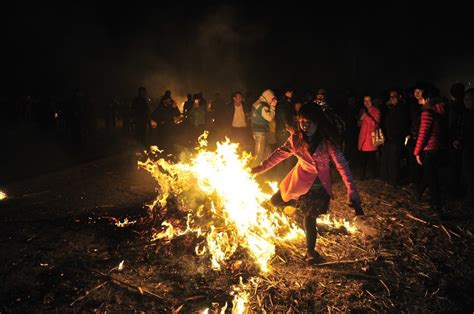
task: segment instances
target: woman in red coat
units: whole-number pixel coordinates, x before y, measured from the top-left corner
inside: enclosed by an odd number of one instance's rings
[[[297,130],[293,132],[285,143],[277,149],[258,166],[253,168],[252,172],[256,174],[265,172],[291,156],[297,156],[298,162],[282,181],[279,186],[279,191],[270,199],[275,206],[293,205],[300,209],[304,212],[304,225],[306,237],[308,263],[314,263],[319,259],[319,255],[315,250],[317,234],[316,219],[318,215],[326,213],[329,207],[329,201],[332,196],[332,190],[330,166],[331,160],[342,177],[347,189],[347,197],[350,206],[356,209],[356,215],[364,215],[363,211],[360,205],[360,198],[350,171],[348,164],[338,146],[336,130],[329,124],[320,108],[313,104],[305,104],[298,113]]]
[[[442,207],[440,195],[440,188],[439,169],[442,162],[443,150],[446,150],[447,126],[447,120],[445,112],[445,106],[443,100],[439,97],[439,93],[437,89],[426,89],[423,93],[419,103],[423,105],[421,116],[419,132],[415,148],[413,153],[417,161],[423,168],[423,180],[417,188],[417,198],[420,198],[426,188],[429,187],[430,197],[431,209],[441,214]]]
[[[363,98],[363,109],[360,118],[360,129],[358,143],[358,150],[360,151],[361,161],[361,180],[365,180],[366,178],[367,167],[372,176],[375,177],[376,165],[376,155],[378,147],[373,145],[372,138],[373,135],[379,126],[381,117],[380,110],[372,104],[372,97],[366,94]]]

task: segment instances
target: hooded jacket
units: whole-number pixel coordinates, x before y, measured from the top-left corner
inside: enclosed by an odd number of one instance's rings
[[[275,106],[272,106],[271,103],[274,97],[274,92],[268,89],[264,91],[257,101],[253,104],[252,108],[251,119],[251,127],[253,132],[265,132],[265,133],[269,131],[269,122],[273,121],[275,116]]]
[[[420,155],[422,151],[440,150],[445,148],[446,143],[447,129],[446,122],[445,105],[441,98],[437,97],[428,101],[428,103],[422,107],[419,132],[414,152],[415,157],[416,156]]]
[[[296,135],[292,135],[283,145],[276,150],[253,171],[256,173],[262,173],[272,168],[282,161],[293,155],[297,157],[298,161],[294,167],[281,182],[279,187],[283,201],[295,200],[308,192],[316,179],[319,178],[322,185],[329,195],[333,198],[332,189],[330,165],[332,161],[342,178],[347,190],[347,200],[354,200],[360,198],[347,162],[340,150],[328,141],[322,141],[317,147],[313,155],[306,149],[298,149],[294,144],[296,141]]]

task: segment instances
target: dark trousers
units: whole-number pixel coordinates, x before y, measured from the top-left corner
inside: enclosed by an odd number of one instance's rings
[[[402,144],[397,142],[389,141],[383,145],[382,151],[380,175],[382,179],[392,185],[396,185],[399,183],[400,165],[401,152]]]
[[[370,178],[375,178],[376,176],[377,153],[377,151],[360,151],[360,176],[361,180],[364,180],[368,178],[367,174],[369,174]]]
[[[416,143],[416,139],[414,139],[410,138],[409,142],[407,143],[408,157],[408,165],[409,169],[410,183],[412,183],[416,185],[419,185],[422,179],[422,166],[421,166],[417,163],[415,155],[413,154],[414,152],[415,147]]]
[[[469,147],[464,149],[462,156],[463,158],[463,162],[462,166],[464,178],[466,183],[466,193],[464,203],[465,206],[469,207],[474,208],[474,148]]]
[[[436,209],[441,209],[440,183],[439,178],[439,169],[441,162],[441,152],[438,150],[431,151],[426,151],[422,153],[423,173],[423,179],[418,186],[418,192],[422,195],[426,188],[429,187],[430,197],[430,202],[432,207]]]
[[[137,123],[135,126],[135,139],[141,144],[145,147],[148,145],[148,140],[147,133],[148,129],[147,128],[147,124],[144,122],[140,122],[142,123]]]
[[[296,206],[304,212],[304,216],[303,220],[306,240],[307,251],[311,253],[314,252],[317,239],[317,230],[316,219],[320,214],[327,213],[329,206],[330,197],[324,189],[321,186],[320,188],[311,190],[306,194],[300,197],[297,201],[293,200],[286,202],[284,202],[279,191],[272,196],[271,201],[272,204],[277,207],[288,206]]]
[[[462,173],[462,151],[452,148],[449,152],[449,193],[453,197],[458,197],[464,195],[464,185]]]

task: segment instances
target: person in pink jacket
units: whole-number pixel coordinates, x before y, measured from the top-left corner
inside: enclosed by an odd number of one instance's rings
[[[375,178],[376,166],[376,155],[378,148],[377,146],[373,145],[372,136],[379,126],[381,117],[380,110],[372,104],[372,97],[366,94],[363,98],[363,108],[360,117],[360,129],[358,143],[358,148],[361,157],[360,160],[361,180],[365,180],[367,171],[371,174]]]
[[[349,205],[356,210],[356,215],[363,215],[364,213],[360,204],[360,198],[347,162],[338,146],[337,131],[329,123],[321,109],[313,104],[306,104],[301,109],[298,115],[298,125],[284,144],[278,148],[258,166],[252,168],[252,173],[257,174],[265,172],[291,156],[297,156],[298,162],[280,183],[278,192],[272,196],[271,201],[274,206],[293,205],[304,212],[304,225],[306,237],[307,252],[306,256],[309,263],[313,264],[319,260],[320,256],[315,250],[317,236],[316,219],[318,215],[326,213],[329,207],[329,199],[333,198],[330,167],[331,160],[342,177],[347,189],[347,198]]]

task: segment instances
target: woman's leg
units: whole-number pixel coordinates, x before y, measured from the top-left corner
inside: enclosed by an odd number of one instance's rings
[[[304,220],[304,227],[306,236],[307,254],[308,257],[316,257],[315,247],[316,245],[317,236],[316,217],[312,215],[305,215]]]

